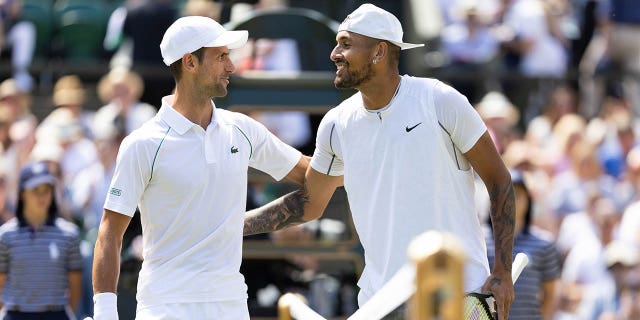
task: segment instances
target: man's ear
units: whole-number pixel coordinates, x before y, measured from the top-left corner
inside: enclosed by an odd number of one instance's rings
[[[184,54],[181,59],[183,68],[187,71],[192,72],[193,72],[198,64],[197,58],[198,57],[190,53]]]
[[[373,59],[374,60],[374,64],[379,61],[382,61],[388,54],[388,43],[384,42],[385,41],[380,41],[376,46],[376,52]]]

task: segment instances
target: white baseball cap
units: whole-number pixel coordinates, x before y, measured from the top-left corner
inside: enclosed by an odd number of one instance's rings
[[[211,18],[199,16],[186,16],[178,19],[167,29],[160,44],[160,48],[164,63],[168,66],[182,58],[184,54],[193,52],[203,47],[219,47],[226,46],[230,49],[234,49],[240,47],[245,44],[248,38],[248,31],[244,30],[230,31],[226,30],[217,22]]]
[[[346,31],[353,32],[373,38],[389,41],[401,48],[401,50],[410,49],[424,46],[424,44],[418,44],[406,43],[402,41],[403,32],[401,24],[397,18],[392,14],[372,4],[367,3],[362,5],[346,17],[344,21],[339,25],[338,31]]]

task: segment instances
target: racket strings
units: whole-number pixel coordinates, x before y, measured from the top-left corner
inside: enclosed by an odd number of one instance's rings
[[[463,314],[463,319],[468,320],[493,320],[495,319],[487,302],[482,295],[469,294],[464,297]]]

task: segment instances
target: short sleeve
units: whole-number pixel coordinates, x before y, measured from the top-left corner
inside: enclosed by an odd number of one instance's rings
[[[332,176],[340,176],[344,174],[344,170],[343,161],[341,155],[341,148],[336,130],[337,109],[332,109],[324,116],[319,126],[316,138],[316,147],[310,164],[312,168],[319,172]]]
[[[116,161],[116,164],[112,180],[106,198],[104,208],[116,212],[132,217],[134,214],[140,199],[150,179],[151,173],[151,161],[146,161],[147,157],[143,150],[142,142],[130,135],[125,138],[121,144]]]
[[[464,153],[470,150],[487,130],[486,126],[477,112],[469,102],[466,97],[451,87],[445,84],[440,82],[435,87],[433,91],[434,106],[438,120],[442,126],[446,129],[452,140],[459,150]]]
[[[0,234],[0,273],[8,273],[9,253],[9,249],[5,239],[4,234]]]
[[[542,279],[544,281],[548,281],[560,278],[562,267],[562,260],[561,255],[559,251],[553,243],[548,243],[540,252],[541,263],[540,263]]]
[[[83,260],[80,249],[80,240],[78,236],[72,236],[69,240],[68,256],[67,265],[67,271],[81,271],[83,268]]]
[[[268,174],[278,181],[282,179],[291,171],[301,158],[301,153],[294,148],[286,144],[273,134],[262,124],[248,117],[246,118],[251,128],[251,142],[254,147],[253,152],[249,161],[249,166],[264,172]]]

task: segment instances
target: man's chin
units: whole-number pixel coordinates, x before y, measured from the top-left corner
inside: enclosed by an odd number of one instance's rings
[[[334,86],[339,89],[342,89],[351,88],[350,84],[343,80],[344,79],[336,78],[334,81]]]

